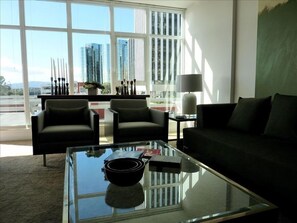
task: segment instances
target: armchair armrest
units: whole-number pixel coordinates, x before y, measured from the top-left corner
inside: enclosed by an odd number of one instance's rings
[[[168,140],[168,136],[169,122],[169,112],[166,112],[155,109],[150,109],[150,111],[152,122],[156,123],[162,126],[163,126],[164,130],[165,130],[164,133],[163,137],[162,137],[165,142],[169,141]]]
[[[94,110],[90,109],[90,125],[94,132],[94,138],[97,144],[99,144],[99,136],[98,138],[99,134],[99,114]]]
[[[31,127],[33,132],[33,128],[36,133],[37,133],[41,132],[44,127],[45,127],[44,123],[45,111],[42,111],[36,114],[37,115],[32,115],[31,118]]]
[[[34,149],[34,147],[37,148],[38,146],[38,136],[39,132],[41,132],[44,127],[44,121],[45,111],[42,111],[35,115],[32,115],[31,118],[31,123],[32,139],[32,143]]]
[[[109,142],[113,142],[113,137],[116,137],[116,134],[118,134],[113,132],[115,131],[113,130],[118,129],[119,121],[119,113],[114,110],[110,108],[109,108],[105,110],[105,126],[104,124],[105,132],[105,136],[108,140]]]
[[[152,122],[156,123],[162,126],[165,126],[168,121],[169,114],[170,113],[159,110],[155,109],[150,109],[150,111]]]
[[[210,128],[225,127],[229,120],[236,105],[236,103],[227,103],[223,104],[205,104],[197,105],[197,127],[204,128]]]

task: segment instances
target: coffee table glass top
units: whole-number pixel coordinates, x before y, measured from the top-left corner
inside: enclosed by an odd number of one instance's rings
[[[219,220],[236,218],[247,215],[251,215],[275,209],[275,206],[217,173],[201,163],[162,141],[149,141],[111,145],[95,146],[72,147],[67,149],[65,172],[64,199],[63,222],[159,222],[197,222],[214,219]],[[142,179],[138,184],[128,187],[120,187],[112,184],[106,179],[104,171],[104,160],[115,151],[135,151],[141,149],[148,149],[159,150],[161,155],[181,157],[181,167],[167,167],[163,165],[156,167],[147,162]]]

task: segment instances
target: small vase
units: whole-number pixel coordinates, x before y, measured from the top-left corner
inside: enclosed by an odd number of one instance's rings
[[[88,90],[88,95],[97,95],[97,88],[91,88],[89,89]]]

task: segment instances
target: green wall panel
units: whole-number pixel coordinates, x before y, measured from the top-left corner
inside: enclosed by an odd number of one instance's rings
[[[293,95],[297,95],[297,0],[290,0],[284,4],[280,4],[271,9],[265,9],[259,14],[258,21],[257,57],[256,72],[256,91],[255,93],[256,97],[262,97],[272,95],[276,93],[288,94]]]

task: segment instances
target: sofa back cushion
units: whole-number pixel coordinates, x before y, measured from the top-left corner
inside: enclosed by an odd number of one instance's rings
[[[142,108],[117,108],[116,110],[119,114],[119,122],[140,122],[138,121],[146,122],[150,122],[151,118],[150,116],[150,112],[148,107],[144,107]]]
[[[291,140],[297,142],[297,96],[292,96],[286,95],[276,94],[273,100],[272,105],[271,112],[265,130],[264,135],[277,137],[279,138]]]
[[[240,98],[227,124],[227,127],[246,132],[255,133],[263,133],[268,119],[271,107],[271,96],[264,98]]]

